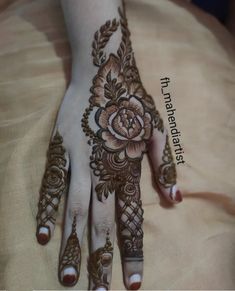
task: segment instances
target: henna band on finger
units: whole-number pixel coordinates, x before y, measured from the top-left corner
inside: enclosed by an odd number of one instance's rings
[[[49,239],[50,237],[50,228],[48,223],[55,224],[55,216],[62,195],[66,188],[67,184],[67,173],[66,166],[65,149],[62,145],[64,140],[57,130],[55,135],[50,142],[48,151],[47,156],[47,160],[46,169],[44,174],[40,191],[40,196],[38,206],[38,212],[36,217],[37,221],[37,236],[40,227],[46,227],[49,232]]]
[[[118,207],[117,211],[118,221],[119,235],[121,250],[122,257],[124,261],[143,261],[143,232],[142,228],[143,218],[143,213],[142,204],[141,200],[130,196],[124,200],[118,199]]]

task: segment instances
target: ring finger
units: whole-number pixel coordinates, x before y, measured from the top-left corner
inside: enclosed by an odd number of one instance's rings
[[[78,151],[70,153],[71,163],[71,177],[67,202],[65,213],[65,219],[63,235],[60,254],[58,276],[62,285],[68,286],[72,286],[76,284],[79,278],[81,259],[81,249],[80,249],[85,225],[87,221],[90,198],[91,183],[90,178],[90,172],[86,155],[78,156]]]

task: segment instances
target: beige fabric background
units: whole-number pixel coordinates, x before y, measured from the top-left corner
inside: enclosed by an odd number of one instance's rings
[[[235,46],[233,37],[214,19],[183,1],[153,0],[128,0],[127,10],[137,62],[146,88],[154,97],[162,116],[166,116],[163,99],[160,94],[160,78],[166,76],[171,78],[172,101],[176,108],[176,117],[185,150],[186,166],[178,166],[179,183],[184,193],[184,203],[170,208],[161,203],[151,181],[151,175],[147,160],[144,160],[142,181],[143,199],[145,211],[144,229],[145,233],[144,244],[145,257],[143,289],[235,289],[235,179],[234,160],[235,138],[235,98],[234,94],[235,66]],[[60,102],[64,94],[69,77],[71,59],[61,9],[58,0],[1,0],[0,5],[0,142],[0,186],[0,289],[23,291],[35,289],[66,289],[57,282],[57,266],[61,232],[62,207],[60,211],[55,234],[49,246],[43,247],[37,244],[35,238],[35,219],[38,194],[45,163],[45,156],[50,134]],[[112,289],[123,289],[119,254],[116,246],[115,251]],[[87,247],[85,238],[82,247],[83,257],[81,279],[75,289],[87,289],[87,274],[86,269]]]

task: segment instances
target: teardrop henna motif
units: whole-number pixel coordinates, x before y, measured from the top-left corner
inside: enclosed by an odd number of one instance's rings
[[[108,271],[107,269],[111,266],[112,262],[113,254],[113,247],[111,242],[109,238],[109,234],[107,232],[106,242],[104,246],[104,247],[99,248],[94,252],[90,255],[88,262],[88,271],[94,285],[93,291],[101,287],[106,288],[104,289],[108,290],[110,281],[108,283],[107,276]]]
[[[50,228],[48,222],[55,224],[55,216],[62,195],[66,189],[67,183],[67,174],[66,165],[65,150],[63,146],[63,139],[57,130],[55,135],[50,142],[48,151],[47,156],[47,160],[46,169],[44,174],[40,191],[40,196],[38,206],[38,212],[36,217],[37,221],[37,236],[40,227],[46,227],[49,232],[49,241],[50,235]]]
[[[74,216],[71,233],[67,240],[66,246],[62,256],[61,257],[59,261],[59,271],[58,276],[61,283],[62,284],[68,286],[74,286],[77,282],[79,278],[80,267],[81,261],[81,251],[79,241],[76,230],[76,216]],[[75,269],[76,273],[76,278],[72,283],[66,284],[62,280],[61,275],[62,271],[67,267],[72,267]]]

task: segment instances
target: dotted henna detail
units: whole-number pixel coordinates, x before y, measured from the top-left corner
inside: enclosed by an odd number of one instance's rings
[[[36,217],[37,221],[37,234],[40,227],[44,227],[48,228],[50,235],[50,229],[48,223],[55,224],[55,216],[62,194],[65,192],[67,184],[67,174],[66,165],[65,150],[63,146],[63,139],[57,130],[55,135],[52,139],[49,145],[47,156],[47,160],[46,169],[44,174],[40,191],[40,196],[38,206],[38,212]]]

